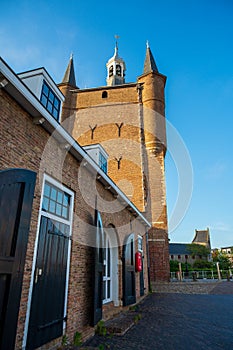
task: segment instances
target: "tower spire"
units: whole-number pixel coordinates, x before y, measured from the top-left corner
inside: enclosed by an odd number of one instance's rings
[[[76,82],[74,68],[73,57],[73,53],[71,53],[69,62],[65,72],[64,76],[62,80],[62,83],[68,84],[73,86],[76,87]]]
[[[158,73],[158,69],[153,56],[152,52],[151,52],[148,40],[147,39],[146,46],[146,55],[144,63],[144,67],[143,74],[147,74],[151,72],[155,72]]]
[[[108,61],[106,65],[107,67],[107,77],[106,81],[108,86],[120,85],[125,83],[125,71],[126,69],[124,60],[118,56],[118,42],[119,36],[115,34],[115,39],[116,39],[114,55]]]

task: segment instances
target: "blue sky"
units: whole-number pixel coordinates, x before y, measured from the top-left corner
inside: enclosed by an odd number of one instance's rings
[[[233,0],[172,0],[116,1],[57,1],[1,0],[0,54],[14,70],[18,72],[44,66],[57,83],[61,82],[71,51],[74,55],[77,85],[82,88],[105,85],[106,71],[106,62],[112,56],[115,42],[114,35],[119,34],[119,54],[125,60],[127,69],[126,78],[127,82],[134,82],[142,72],[145,53],[145,44],[148,39],[160,72],[167,76],[166,93],[166,118],[176,130],[188,151],[192,163],[193,175],[193,188],[189,206],[176,221],[172,215],[176,207],[176,201],[179,191],[186,191],[182,184],[178,187],[180,171],[172,154],[174,150],[168,151],[166,162],[167,195],[171,242],[190,242],[193,238],[195,229],[210,228],[212,247],[220,247],[233,245],[233,194],[232,181],[233,167],[232,163],[233,141],[233,26],[232,22],[233,12]],[[168,149],[173,146],[170,128],[168,128]],[[185,178],[185,165],[181,179]],[[187,178],[191,175],[187,169]]]

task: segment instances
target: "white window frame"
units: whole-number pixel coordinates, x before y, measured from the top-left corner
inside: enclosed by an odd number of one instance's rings
[[[105,290],[103,291],[103,295],[106,296],[107,296],[108,292],[108,282],[110,282],[110,297],[108,298],[104,298],[102,302],[105,304],[112,301],[112,256],[111,241],[107,233],[105,231],[104,233],[104,237],[103,248],[105,252],[104,253],[104,258],[103,263],[104,267],[103,278],[103,282],[106,282],[105,283]],[[110,258],[110,273],[108,277],[107,275],[108,267],[108,262]],[[110,251],[110,256],[109,258],[109,253]],[[104,283],[103,284],[103,289],[104,287]],[[109,247],[109,251],[108,250]]]
[[[143,251],[143,237],[140,235],[138,235],[138,251],[142,253]],[[141,241],[141,245],[139,247],[139,239]]]
[[[50,176],[44,173],[44,175],[41,194],[39,215],[38,217],[37,230],[35,242],[35,246],[32,267],[32,271],[29,291],[27,308],[25,324],[24,330],[24,334],[22,348],[24,350],[26,347],[28,330],[30,314],[33,287],[35,266],[36,266],[36,261],[38,248],[39,234],[40,228],[41,216],[44,216],[66,224],[70,226],[69,235],[70,239],[72,235],[73,212],[74,206],[74,192],[69,189],[59,182]],[[50,183],[55,186],[60,190],[65,192],[70,195],[69,219],[65,219],[50,213],[46,212],[42,210],[43,196],[44,192],[45,182]],[[66,283],[65,292],[64,311],[63,316],[65,317],[67,313],[68,292],[69,276],[70,267],[71,249],[71,240],[69,239],[67,260]],[[63,333],[66,328],[66,322],[64,319],[63,324]]]
[[[42,192],[41,198],[40,209],[39,220],[40,220],[42,215],[43,216],[50,218],[51,220],[55,220],[65,224],[70,225],[70,235],[71,237],[71,232],[73,217],[74,194],[71,190],[67,188],[63,185],[54,179],[45,174],[43,181]],[[46,182],[56,187],[60,190],[66,193],[70,196],[69,218],[70,219],[66,219],[50,212],[46,212],[46,211],[42,209],[43,199],[44,190],[45,184]]]
[[[72,233],[73,213],[74,203],[74,192],[69,189],[61,183],[56,180],[48,175],[46,173],[44,176],[42,192],[40,207],[40,212],[39,220],[40,222],[41,218],[42,215],[60,222],[69,225],[70,229],[69,232],[69,236],[71,239]],[[70,196],[69,219],[65,219],[61,217],[51,213],[46,212],[42,210],[43,196],[44,192],[45,182],[51,183],[51,184],[55,186],[60,190],[70,195]],[[64,319],[67,313],[68,292],[69,276],[70,267],[71,249],[71,240],[70,238],[69,240],[68,249],[67,261],[66,282],[65,295],[64,310],[64,315],[63,313]],[[63,324],[63,331],[66,327],[66,321],[64,321]]]

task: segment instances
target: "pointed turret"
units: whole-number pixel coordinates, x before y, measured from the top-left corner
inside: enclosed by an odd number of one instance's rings
[[[76,87],[76,82],[74,68],[73,58],[73,54],[71,54],[69,62],[63,78],[62,83],[63,84],[68,84],[72,86]]]
[[[116,42],[115,49],[113,57],[109,59],[106,65],[107,67],[107,77],[106,81],[108,86],[120,85],[125,83],[125,74],[126,68],[125,63],[123,59],[119,57],[118,52],[118,43],[116,39]],[[116,36],[115,36],[117,40],[120,37]]]
[[[151,263],[150,272],[150,277],[151,283],[158,281],[169,281],[169,250],[166,201],[165,174],[166,135],[165,104],[164,88],[165,90],[166,77],[159,72],[152,54],[148,43],[147,42],[146,55],[143,74],[138,79],[139,87],[142,87],[141,91],[141,95],[143,126],[143,139],[146,153],[145,172],[148,183],[149,194],[147,198],[148,218],[152,225],[148,233],[149,253]]]
[[[72,131],[73,123],[72,119],[71,117],[70,119],[72,107],[73,109],[75,105],[75,98],[73,98],[73,94],[72,91],[76,89],[79,89],[76,84],[75,74],[74,69],[73,54],[71,54],[70,59],[63,78],[61,83],[58,86],[60,90],[63,94],[65,98],[62,107],[61,122],[63,123],[67,118],[66,124],[62,125],[70,132]]]
[[[152,72],[157,73],[158,73],[158,69],[155,62],[154,58],[150,49],[148,41],[147,41],[146,58],[145,56],[144,67],[143,74],[147,74]]]

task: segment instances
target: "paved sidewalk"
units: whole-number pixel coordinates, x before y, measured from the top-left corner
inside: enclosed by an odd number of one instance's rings
[[[146,350],[214,350],[222,349],[227,350],[233,349],[233,281],[230,282],[223,282],[215,284],[206,294],[186,294],[182,292],[170,293],[154,293],[150,295],[141,302],[135,312],[135,316],[140,315],[141,319],[122,336],[112,335],[104,337],[99,336],[95,336],[84,345],[98,349],[129,350],[135,349]]]

